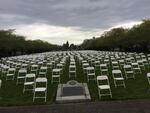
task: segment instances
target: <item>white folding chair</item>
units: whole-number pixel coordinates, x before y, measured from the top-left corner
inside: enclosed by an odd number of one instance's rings
[[[110,96],[112,99],[112,95],[109,81],[108,77],[105,75],[101,75],[103,76],[97,76],[97,84],[98,88],[99,98],[101,99],[102,96]]]
[[[16,69],[14,68],[9,68],[6,75],[6,80],[14,80],[15,76]]]
[[[51,83],[57,82],[60,83],[60,73],[61,69],[53,69],[52,72],[52,76]]]
[[[140,73],[141,74],[142,73],[141,68],[140,68],[138,63],[131,63],[133,71],[135,72],[133,73]]]
[[[118,61],[121,69],[123,69],[124,64],[125,66],[125,61],[122,59]]]
[[[31,69],[30,73],[35,73],[35,75],[37,75],[38,69],[38,65],[31,65]]]
[[[107,64],[100,64],[100,69],[101,75],[109,75],[108,68]]]
[[[138,60],[137,62],[139,66],[141,69],[141,70],[145,70],[145,66],[143,62],[143,60]]]
[[[27,73],[27,70],[24,68],[20,69],[19,69],[18,73],[17,80],[16,84],[20,84],[24,83],[25,77]]]
[[[63,64],[60,63],[55,66],[57,67],[55,68],[60,69],[60,74],[63,74]]]
[[[150,73],[147,73],[148,84],[149,83],[150,85]]]
[[[28,64],[23,64],[22,63],[21,68],[26,69],[28,69]]]
[[[31,74],[26,74],[25,79],[23,91],[23,93],[26,91],[33,91],[34,87],[35,79],[36,77],[34,73],[29,73]]]
[[[112,70],[112,73],[114,81],[115,87],[120,86],[124,86],[125,89],[126,86],[125,85],[124,78],[123,78],[121,70]]]
[[[2,65],[1,69],[2,67],[1,71],[2,69],[2,76],[6,76],[7,72],[8,72],[9,66],[3,65]]]
[[[69,78],[74,77],[76,77],[76,66],[74,65],[70,65],[69,68]]]
[[[86,68],[89,67],[89,63],[84,63],[82,64],[83,70],[84,75],[86,72],[87,74],[87,72]]]
[[[50,68],[50,72],[52,68],[52,63],[50,62],[51,63],[47,63],[46,65],[49,70]]]
[[[127,79],[130,78],[136,79],[135,78],[134,72],[131,65],[125,65],[123,66],[125,74],[125,75]]]
[[[2,86],[2,80],[0,78],[0,89]]]
[[[87,72],[87,78],[88,82],[91,80],[96,80],[95,70],[94,67],[88,67],[86,68]]]
[[[112,64],[113,71],[114,70],[119,70],[119,65],[117,61],[113,61]]]
[[[16,63],[16,67],[15,65],[16,70],[19,70],[21,67],[21,63]]]
[[[99,69],[100,67],[100,61],[95,61],[95,69]]]
[[[35,84],[33,92],[33,102],[35,102],[35,99],[43,99],[44,97],[46,103],[47,93],[47,78],[42,78],[44,77],[40,78],[36,78]]]
[[[44,66],[40,67],[39,75],[37,76],[42,77],[46,77],[47,71],[47,67],[42,67]]]

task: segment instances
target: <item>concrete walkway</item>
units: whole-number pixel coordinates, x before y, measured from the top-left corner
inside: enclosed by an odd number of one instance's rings
[[[61,104],[44,105],[40,106],[28,106],[10,107],[0,107],[0,113],[150,113],[150,100],[126,100],[124,101],[111,101],[95,102],[79,103]]]

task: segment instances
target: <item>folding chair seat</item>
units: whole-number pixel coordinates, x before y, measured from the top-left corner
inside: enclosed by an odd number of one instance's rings
[[[117,59],[113,57],[115,56],[111,56],[111,62],[115,62],[116,60]]]
[[[124,79],[122,75],[122,72],[119,70],[112,70],[112,73],[114,81],[115,87],[120,86],[124,86],[124,89],[126,87],[125,84]]]
[[[35,99],[44,99],[46,103],[47,95],[47,78],[42,78],[44,77],[40,78],[36,78],[35,83],[34,89],[33,92],[34,93],[33,96],[33,102],[35,102]]]
[[[88,63],[87,60],[82,60],[82,65],[86,63]]]
[[[112,99],[112,95],[109,81],[108,77],[105,75],[101,76],[97,76],[97,84],[98,88],[99,98],[101,99],[102,96],[110,96]]]

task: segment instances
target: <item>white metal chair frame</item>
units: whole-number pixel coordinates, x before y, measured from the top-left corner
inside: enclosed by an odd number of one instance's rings
[[[94,67],[88,67],[86,68],[87,72],[87,78],[88,82],[91,80],[96,80],[96,76]]]
[[[15,79],[15,75],[16,69],[14,68],[9,68],[6,75],[6,80],[14,80]]]
[[[114,81],[115,87],[120,86],[124,86],[124,88],[126,88],[124,79],[122,75],[122,72],[119,70],[112,70],[112,73]],[[122,83],[117,83],[120,82]]]
[[[105,75],[101,75],[103,76],[97,76],[97,84],[99,96],[100,100],[102,96],[110,96],[112,99],[112,95],[109,81],[108,77]],[[110,93],[106,93],[100,92],[103,90],[108,90],[109,92]],[[106,81],[106,83],[104,84],[100,84],[101,81]]]
[[[34,89],[34,85],[36,77],[36,75],[32,73],[28,74],[26,74],[25,79],[23,91],[23,93],[26,91],[33,91]],[[28,88],[29,86],[33,88]]]
[[[20,84],[24,83],[26,74],[27,74],[27,70],[24,68],[19,70],[18,69],[18,74],[16,84]],[[24,79],[23,80],[23,81],[20,80]]]
[[[47,95],[47,78],[42,78],[44,77],[40,78],[41,77],[37,78],[36,78],[33,92],[33,102],[35,102],[35,99],[40,99],[38,98],[43,99],[43,97],[46,103]],[[39,94],[44,93],[44,96],[39,95],[41,96],[37,96],[37,93],[41,93]],[[40,85],[43,84],[45,85],[43,86],[44,85],[41,86],[37,85],[40,84]]]
[[[135,75],[131,65],[125,65],[123,66],[125,74],[125,75],[127,79],[131,78],[135,79]]]
[[[60,73],[61,69],[53,69],[52,72],[52,76],[51,83],[57,82],[60,83],[60,77],[61,71]],[[53,80],[57,78],[59,80]]]

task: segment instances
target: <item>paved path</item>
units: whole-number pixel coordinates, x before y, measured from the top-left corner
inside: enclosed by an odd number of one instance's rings
[[[0,113],[150,113],[150,100],[127,100],[125,101],[112,101],[94,102],[81,103],[59,104],[46,105],[38,106],[29,106],[11,107],[0,107]]]

